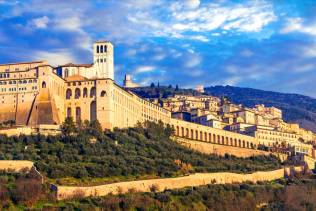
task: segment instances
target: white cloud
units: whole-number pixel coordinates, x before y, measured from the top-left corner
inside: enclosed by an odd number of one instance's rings
[[[184,5],[189,8],[191,9],[195,9],[199,7],[200,3],[200,0],[184,0]]]
[[[287,19],[285,26],[282,28],[280,32],[283,33],[290,33],[294,32],[303,33],[311,35],[316,35],[316,23],[310,24],[304,24],[304,19],[300,18],[291,18]]]
[[[137,74],[142,73],[151,72],[157,68],[154,66],[140,66],[138,67],[137,67],[135,71],[133,72]]]
[[[81,23],[83,22],[80,17],[76,16],[72,16],[68,17],[62,17],[55,19],[55,28],[60,29],[58,30],[75,31],[81,31]]]
[[[32,59],[35,60],[44,60],[48,61],[49,64],[54,65],[62,65],[68,63],[75,63],[76,61],[76,60],[68,50],[64,49],[58,49],[60,50],[53,51],[47,52],[49,51],[35,51],[32,53],[33,57]]]
[[[184,67],[187,68],[192,68],[197,66],[200,65],[201,61],[202,63],[202,59],[199,55],[195,54],[189,54],[186,58],[186,60],[184,64]]]
[[[241,51],[240,55],[244,57],[252,57],[254,54],[254,52],[250,51],[252,50],[246,49],[242,51]]]
[[[164,53],[160,53],[155,55],[151,58],[156,61],[160,61],[164,59],[165,57],[166,59],[166,54]]]
[[[230,77],[226,79],[223,81],[223,85],[228,85],[232,86],[236,85],[241,81],[241,77],[237,76],[232,76],[234,77]]]
[[[31,27],[40,28],[38,29],[43,29],[47,28],[47,26],[50,20],[47,16],[43,16],[43,17],[32,19],[29,23],[30,26],[31,24]]]
[[[199,35],[195,35],[193,36],[189,36],[189,39],[195,40],[203,42],[209,42],[210,40],[205,36]]]

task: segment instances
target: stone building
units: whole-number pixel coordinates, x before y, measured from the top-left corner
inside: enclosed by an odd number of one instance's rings
[[[71,116],[77,122],[87,120],[92,121],[98,119],[103,128],[113,129],[115,127],[128,127],[133,126],[138,122],[142,122],[146,120],[156,121],[161,120],[167,123],[170,121],[171,116],[170,112],[139,97],[131,92],[125,90],[119,86],[114,82],[113,53],[113,45],[109,42],[96,42],[93,47],[94,51],[94,63],[90,65],[84,65],[68,64],[54,68],[43,61],[0,65],[0,100],[0,122],[12,120],[18,125],[25,125],[34,126],[44,124],[61,124],[66,118]]]
[[[139,85],[133,82],[132,79],[131,75],[127,74],[126,74],[124,78],[123,85],[124,88],[134,88],[139,87]]]
[[[55,130],[67,117],[71,117],[77,122],[87,120],[91,121],[98,120],[103,128],[107,129],[132,127],[147,120],[156,122],[160,120],[164,123],[173,126],[177,136],[189,139],[244,148],[256,148],[259,144],[270,145],[286,142],[298,147],[303,146],[300,150],[305,152],[305,145],[301,145],[298,139],[302,137],[309,139],[315,138],[313,133],[302,130],[294,125],[286,124],[280,120],[281,112],[275,109],[265,111],[275,117],[272,121],[293,132],[275,131],[266,133],[263,129],[258,127],[247,135],[223,130],[223,128],[235,123],[242,123],[254,125],[260,121],[256,116],[265,115],[252,110],[243,109],[242,107],[231,104],[220,107],[220,98],[209,96],[176,96],[163,102],[163,107],[141,98],[132,92],[117,85],[114,80],[114,49],[112,44],[104,40],[93,44],[93,62],[89,64],[69,64],[53,67],[44,61],[29,62],[0,65],[0,122],[13,121],[17,125],[41,128],[48,132],[49,128],[42,125],[54,125]],[[171,111],[190,111],[191,119],[197,119],[200,124],[189,122],[179,119],[172,118]],[[239,124],[233,131],[241,127]],[[223,113],[221,117],[217,115]]]

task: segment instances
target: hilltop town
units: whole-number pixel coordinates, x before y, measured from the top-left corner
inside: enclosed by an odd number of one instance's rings
[[[98,41],[93,44],[93,62],[89,64],[76,64],[70,63],[53,67],[45,61],[0,64],[0,137],[2,146],[0,167],[1,171],[12,170],[19,173],[24,169],[33,169],[43,182],[45,176],[54,182],[51,186],[57,200],[62,200],[77,197],[92,197],[128,193],[133,189],[139,192],[158,191],[210,184],[224,184],[265,181],[272,181],[290,176],[294,173],[310,172],[315,168],[316,150],[315,145],[316,135],[311,131],[301,128],[298,124],[288,123],[283,120],[282,110],[260,104],[252,108],[235,104],[225,97],[217,97],[205,94],[203,86],[198,86],[194,95],[187,93],[145,98],[140,96],[136,89],[141,88],[138,84],[134,83],[130,75],[126,75],[122,87],[116,83],[114,77],[114,47],[110,41]],[[100,180],[102,185],[92,186],[91,178]],[[125,175],[130,182],[113,179]],[[103,184],[104,180],[118,183]],[[78,187],[82,182],[89,187]],[[69,178],[73,179],[72,184],[67,183]],[[44,178],[39,171],[44,173]],[[281,165],[286,163],[290,166]]]
[[[279,108],[257,105],[253,108],[248,108],[242,105],[235,105],[224,97],[220,98],[203,94],[203,86],[198,86],[196,91],[201,94],[197,96],[189,95],[175,95],[164,98],[144,99],[135,94],[132,89],[139,86],[131,80],[131,75],[126,75],[122,88],[114,82],[114,48],[110,41],[98,41],[93,44],[93,64],[67,64],[53,67],[44,61],[4,64],[0,64],[0,88],[1,101],[0,122],[13,124],[16,128],[12,130],[5,129],[1,133],[30,133],[36,131],[40,131],[48,133],[58,133],[59,127],[66,118],[71,117],[78,123],[87,120],[91,121],[98,120],[104,129],[133,127],[139,122],[152,121],[156,122],[161,121],[165,124],[169,124],[174,128],[176,136],[185,137],[190,139],[247,148],[263,149],[291,154],[301,154],[315,157],[313,145],[316,136],[313,132],[302,128],[298,125],[285,122],[282,118],[282,112]]]

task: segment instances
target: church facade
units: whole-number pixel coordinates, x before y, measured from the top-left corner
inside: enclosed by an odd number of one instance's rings
[[[92,121],[98,119],[103,128],[112,129],[115,127],[127,127],[134,126],[138,122],[143,122],[146,120],[156,121],[161,120],[166,123],[170,122],[171,115],[169,111],[147,101],[130,92],[123,89],[114,82],[113,45],[109,42],[104,41],[94,43],[93,49],[94,55],[92,64],[68,64],[61,66],[53,67],[44,61],[8,64],[0,64],[0,122],[13,121],[18,125],[25,125],[34,126],[44,124],[60,124],[64,121],[66,117],[72,117],[77,122],[87,120]]]

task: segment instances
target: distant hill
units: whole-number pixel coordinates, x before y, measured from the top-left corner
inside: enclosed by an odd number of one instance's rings
[[[264,104],[267,106],[274,106],[282,110],[285,121],[299,123],[302,127],[316,132],[316,99],[307,96],[296,94],[288,94],[269,91],[265,91],[256,89],[235,87],[231,86],[213,86],[205,88],[205,92],[210,95],[217,96],[225,96],[229,98],[232,102],[238,104],[242,104],[248,107],[252,107],[256,104]]]
[[[296,94],[288,94],[269,91],[265,91],[256,89],[235,87],[231,86],[213,86],[205,88],[206,94],[220,97],[225,96],[229,98],[233,103],[238,104],[242,104],[248,107],[252,107],[256,104],[264,104],[267,106],[274,106],[282,110],[285,121],[299,123],[302,127],[314,131],[316,134],[316,99],[307,96]],[[157,87],[143,87],[132,89],[135,93],[142,97],[147,98],[165,98],[174,94],[186,94],[199,95],[201,94],[191,89],[183,89],[163,86]]]

